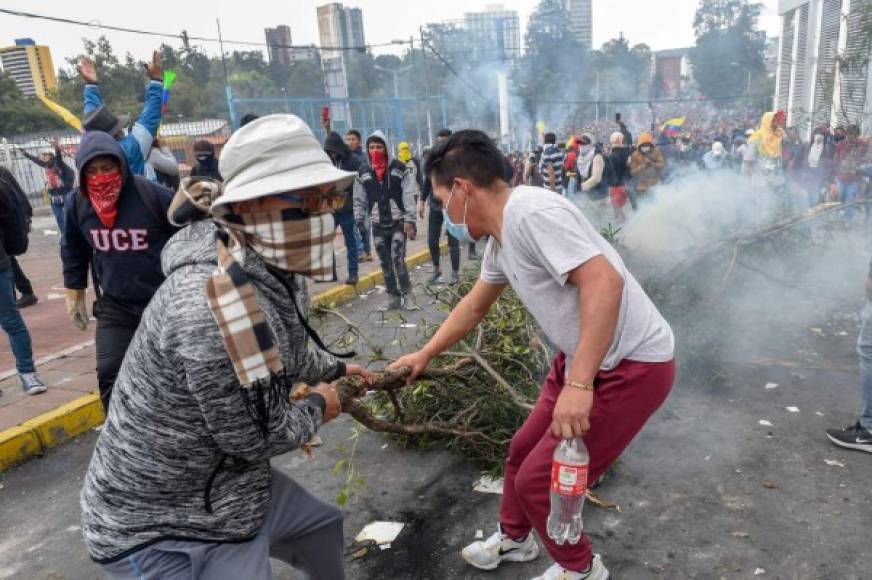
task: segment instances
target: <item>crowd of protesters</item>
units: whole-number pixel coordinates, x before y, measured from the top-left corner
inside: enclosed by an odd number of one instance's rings
[[[744,174],[754,182],[793,198],[792,208],[813,206],[825,202],[846,203],[845,218],[849,224],[855,212],[851,204],[867,195],[872,153],[868,139],[862,138],[856,125],[814,128],[808,140],[800,138],[797,131],[786,128],[784,113],[772,112],[751,123],[747,115],[739,116],[731,123],[719,117],[695,124],[692,120],[677,128],[663,126],[639,133],[636,139],[619,116],[613,124],[589,125],[577,130],[566,130],[561,139],[553,132],[545,132],[541,138],[542,143],[525,154],[516,151],[508,156],[516,172],[513,185],[525,184],[543,187],[570,197],[584,195],[593,200],[609,200],[617,222],[625,221],[628,203],[635,211],[641,203],[652,200],[659,185],[696,172],[732,171]]]
[[[673,331],[618,255],[573,202],[580,196],[612,205],[615,220],[669,192],[663,185],[688,173],[733,171],[747,176],[751,185],[781,190],[794,183],[805,193],[807,205],[840,200],[847,224],[872,172],[871,150],[857,127],[815,128],[807,143],[791,135],[782,112],[769,112],[753,124],[747,118],[639,132],[635,137],[625,121],[542,135],[540,147],[505,156],[485,133],[441,129],[432,150],[417,156],[407,141],[394,145],[382,131],[335,133],[324,118],[325,142],[294,115],[246,116],[219,154],[208,140],[194,143],[195,165],[186,177],[160,139],[162,69],[156,52],[147,68],[144,107],[131,129],[103,103],[96,68],[87,58],[78,65],[84,84],[84,133],[72,168],[64,162],[58,143],[28,159],[45,169],[51,206],[59,228],[67,315],[82,332],[90,323],[85,289],[95,289],[97,380],[107,418],[85,477],[80,506],[87,549],[109,578],[166,577],[186,565],[199,577],[270,578],[269,557],[284,560],[314,578],[344,578],[342,514],[269,465],[270,458],[304,445],[342,409],[333,381],[350,374],[371,381],[368,371],[327,348],[307,321],[308,282],[337,281],[333,236],[340,230],[345,244],[349,287],[359,285],[360,263],[379,259],[388,297],[385,310],[418,309],[405,251],[425,224],[433,268],[428,284],[444,283],[440,241],[447,235],[450,285],[459,283],[462,244],[471,259],[482,259],[480,279],[425,346],[393,364],[412,368],[412,378],[475,327],[504,289],[510,285],[559,350],[535,408],[510,445],[498,532],[465,548],[461,554],[472,566],[490,570],[505,562],[533,560],[538,554],[533,529],[555,562],[540,579],[600,580],[609,574],[585,535],[579,545],[557,545],[545,535],[553,451],[561,439],[585,436],[594,479],[610,466],[668,396],[675,375]],[[37,302],[16,259],[27,251],[32,209],[11,172],[0,167],[0,324],[10,341],[23,391],[34,395],[46,390],[35,369],[29,332],[19,310]],[[855,426],[827,433],[835,444],[872,452],[872,393],[872,371],[864,368],[865,409]],[[300,401],[289,396],[298,381],[317,386]],[[480,256],[475,243],[488,239]]]

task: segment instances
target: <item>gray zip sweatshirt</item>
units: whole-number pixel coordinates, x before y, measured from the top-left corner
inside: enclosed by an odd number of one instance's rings
[[[181,230],[167,244],[161,257],[166,279],[148,306],[119,373],[107,419],[96,446],[81,494],[82,524],[85,541],[92,558],[101,563],[117,560],[145,546],[167,538],[237,543],[254,537],[260,528],[270,500],[270,458],[297,448],[310,439],[321,423],[323,398],[316,396],[294,403],[289,402],[289,383],[331,381],[344,374],[345,366],[328,353],[307,348],[307,336],[284,285],[268,272],[262,260],[249,252],[243,264],[256,289],[258,300],[280,350],[288,379],[261,390],[241,388],[206,300],[204,286],[207,278],[216,268],[215,225],[208,219]],[[303,278],[288,276],[303,314],[308,311],[308,297]]]

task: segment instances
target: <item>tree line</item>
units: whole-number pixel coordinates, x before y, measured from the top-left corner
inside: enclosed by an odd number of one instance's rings
[[[592,52],[580,44],[569,28],[569,20],[563,0],[540,0],[523,35],[523,53],[507,56],[497,49],[481,52],[481,40],[459,25],[435,24],[424,26],[415,47],[398,56],[353,52],[345,55],[350,96],[357,98],[391,97],[394,92],[393,75],[383,71],[411,67],[397,78],[401,96],[446,95],[447,114],[452,123],[491,128],[497,127],[497,91],[494,67],[505,67],[510,75],[512,91],[526,116],[538,120],[544,115],[590,115],[590,108],[577,105],[581,102],[658,98],[661,91],[652,67],[652,49],[643,43],[634,44],[622,34]],[[757,28],[762,5],[748,0],[701,0],[693,23],[697,41],[690,53],[695,84],[701,96],[717,98],[744,93],[748,87],[768,91],[773,81],[766,76],[764,58],[765,34]],[[105,35],[94,40],[84,39],[81,53],[69,59],[59,72],[57,94],[49,95],[76,115],[82,113],[82,83],[74,67],[83,55],[95,61],[106,102],[118,114],[137,115],[143,100],[142,64],[132,54],[118,55]],[[167,120],[193,120],[228,117],[225,90],[224,64],[218,56],[209,56],[195,46],[160,46],[163,67],[177,72],[166,114]],[[237,97],[325,97],[324,80],[320,65],[305,60],[285,66],[267,60],[261,50],[230,51],[226,56],[227,79]],[[10,78],[0,76],[0,136],[63,128],[63,123],[36,100],[23,99]]]

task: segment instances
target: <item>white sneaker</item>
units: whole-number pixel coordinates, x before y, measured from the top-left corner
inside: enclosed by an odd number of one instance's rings
[[[42,393],[46,391],[46,387],[35,371],[31,373],[20,373],[19,377],[22,389],[27,395],[34,395]]]
[[[531,531],[523,541],[517,542],[508,537],[499,530],[487,539],[483,541],[478,541],[469,545],[462,550],[462,557],[471,565],[482,570],[494,570],[503,562],[525,562],[533,560],[538,556],[539,549]]]
[[[584,572],[574,572],[565,569],[557,563],[553,565],[542,575],[532,580],[608,580],[610,576],[608,571],[602,563],[600,554],[595,554],[591,563],[589,570]]]

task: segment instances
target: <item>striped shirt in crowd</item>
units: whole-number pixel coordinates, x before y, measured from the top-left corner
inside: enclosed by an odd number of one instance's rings
[[[565,159],[565,152],[563,148],[558,145],[552,144],[545,144],[539,167],[539,171],[545,187],[551,189],[558,191],[562,189],[562,181],[564,168],[563,167]],[[553,189],[550,182],[548,168],[550,165],[553,169],[555,185]]]

